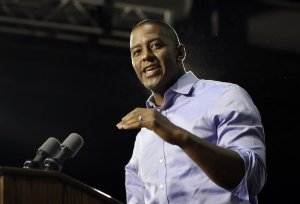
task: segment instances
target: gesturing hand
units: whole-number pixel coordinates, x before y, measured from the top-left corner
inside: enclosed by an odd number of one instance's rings
[[[166,117],[156,110],[155,109],[139,108],[135,108],[135,109],[122,118],[121,122],[119,122],[116,126],[120,129],[134,129],[144,127],[155,132],[158,135],[164,140],[172,144],[176,144],[178,139],[179,135],[175,134],[177,130],[181,129],[169,121]]]

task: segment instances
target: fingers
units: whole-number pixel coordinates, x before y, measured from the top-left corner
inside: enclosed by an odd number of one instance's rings
[[[136,109],[127,114],[126,116],[122,118],[121,122],[120,122],[116,125],[118,129],[132,129],[141,128],[143,124],[144,121],[143,114],[147,109],[141,108],[136,108]]]
[[[123,120],[116,125],[118,129],[131,129],[140,128],[141,126],[141,124],[139,120],[137,119],[133,119],[127,120],[129,119],[125,119]]]

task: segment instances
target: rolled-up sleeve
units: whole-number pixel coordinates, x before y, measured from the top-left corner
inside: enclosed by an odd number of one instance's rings
[[[252,197],[256,195],[260,192],[266,181],[266,152],[264,131],[259,112],[246,91],[237,85],[231,85],[220,96],[213,109],[214,113],[213,115],[216,126],[218,138],[217,144],[222,147],[229,148],[237,152],[242,158],[245,164],[245,176],[238,186],[231,192],[242,200],[249,200],[249,197]]]

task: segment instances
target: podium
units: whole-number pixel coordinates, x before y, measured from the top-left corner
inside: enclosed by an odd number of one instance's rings
[[[91,187],[75,179],[60,172],[52,171],[47,171],[35,169],[31,169],[11,167],[0,167],[0,204],[123,204],[123,203],[98,190]]]

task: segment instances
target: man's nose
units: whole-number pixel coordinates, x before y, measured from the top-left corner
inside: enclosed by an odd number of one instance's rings
[[[142,60],[145,61],[153,61],[154,57],[154,55],[151,49],[145,49],[143,53]]]

